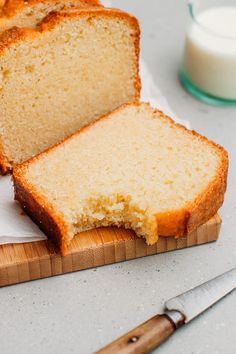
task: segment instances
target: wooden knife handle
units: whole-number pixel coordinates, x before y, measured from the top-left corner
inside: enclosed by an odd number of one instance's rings
[[[116,340],[107,346],[95,353],[96,354],[143,354],[148,353],[158,346],[170,336],[175,330],[175,325],[164,315],[157,315],[155,316]]]

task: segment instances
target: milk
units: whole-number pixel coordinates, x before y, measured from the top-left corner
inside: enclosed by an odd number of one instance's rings
[[[227,7],[221,7],[211,8],[204,11],[195,16],[195,21],[193,21],[187,34],[184,59],[184,70],[189,80],[196,86],[204,92],[220,98],[229,99],[236,99],[236,6],[229,6]]]

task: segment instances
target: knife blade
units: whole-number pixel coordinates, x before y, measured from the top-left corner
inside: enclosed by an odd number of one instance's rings
[[[158,346],[170,336],[174,333],[176,329],[187,323],[202,313],[236,288],[236,268],[235,268],[227,272],[192,289],[184,293],[165,302],[165,309],[163,315],[156,315],[128,333],[119,338],[107,346],[95,353],[96,354],[143,354],[148,353]]]
[[[165,306],[166,310],[173,311],[177,311],[183,314],[185,318],[183,322],[187,323],[203,312],[232,291],[236,288],[236,268],[235,268],[217,277],[178,296],[166,301]]]

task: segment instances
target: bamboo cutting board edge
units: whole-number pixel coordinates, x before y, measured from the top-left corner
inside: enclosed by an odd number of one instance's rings
[[[114,228],[96,229],[82,233],[73,240],[68,256],[62,257],[54,251],[52,244],[48,240],[21,244],[10,244],[0,246],[0,286],[4,286],[29,281],[91,268],[115,263],[156,254],[190,247],[210,242],[216,241],[220,232],[221,220],[217,214],[208,222],[186,237],[176,239],[172,237],[160,237],[158,243],[152,246],[147,246],[144,240],[136,237],[132,231]]]

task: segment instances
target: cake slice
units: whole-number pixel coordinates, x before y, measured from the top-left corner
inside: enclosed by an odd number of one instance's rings
[[[99,116],[108,112],[131,100],[138,100],[140,95],[139,63],[139,26],[137,20],[130,15],[118,10],[105,9],[101,8],[74,9],[73,11],[63,10],[49,14],[39,25],[36,29],[15,28],[3,32],[0,38],[0,170],[4,173],[9,172],[13,166],[24,161],[65,138],[86,124],[91,122]]]
[[[39,226],[59,246],[62,256],[66,254],[71,240],[79,232],[97,227],[108,226],[124,227],[135,231],[138,236],[145,238],[148,244],[154,244],[158,239],[158,234],[164,236],[182,236],[192,231],[216,214],[223,201],[226,185],[228,163],[227,154],[223,148],[192,131],[190,131],[175,123],[161,112],[153,109],[147,104],[132,103],[123,106],[84,128],[59,144],[15,168],[13,175],[15,190],[15,197],[26,211]]]
[[[18,27],[24,27],[35,28],[40,21],[48,14],[52,11],[58,11],[66,8],[81,7],[87,7],[102,6],[98,0],[27,0],[29,1],[21,0],[6,0],[2,7],[0,11],[0,33],[15,26]]]

